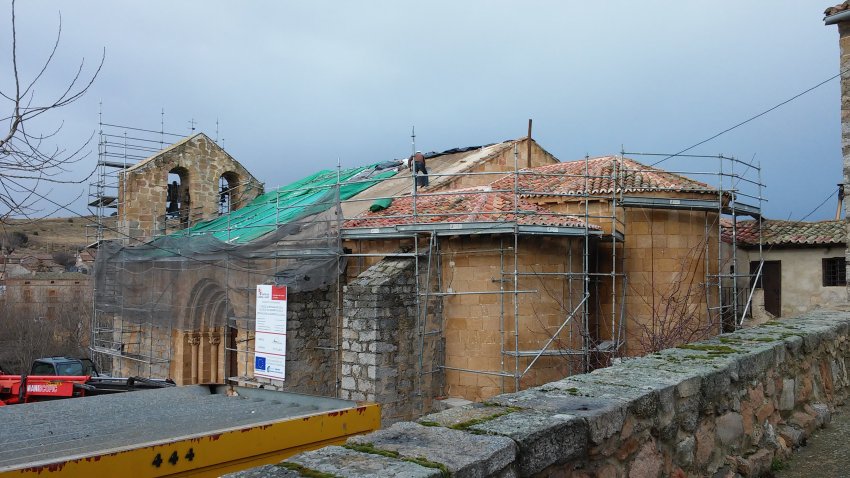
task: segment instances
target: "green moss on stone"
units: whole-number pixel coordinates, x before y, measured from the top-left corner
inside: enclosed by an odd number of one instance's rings
[[[405,458],[402,460],[414,463],[421,466],[440,470],[441,476],[445,477],[449,477],[451,475],[446,465],[428,460],[423,457],[417,457],[415,458]]]
[[[723,355],[736,353],[739,351],[735,349],[726,345],[698,344],[686,344],[678,347],[679,349],[701,351],[707,352],[716,355]]]
[[[394,451],[384,450],[376,448],[373,443],[366,443],[362,444],[346,444],[342,447],[355,451],[363,453],[373,454],[393,458],[399,458],[400,454]]]
[[[294,463],[287,462],[283,462],[276,465],[276,466],[290,470],[298,473],[302,476],[309,478],[338,478],[337,475],[322,472],[305,467]]]
[[[378,455],[391,458],[400,459],[403,461],[411,462],[424,467],[430,468],[439,469],[443,477],[449,477],[450,474],[446,465],[428,460],[423,457],[402,457],[400,453],[394,451],[379,449],[372,443],[366,443],[362,444],[347,444],[343,445],[344,448],[363,453]]]

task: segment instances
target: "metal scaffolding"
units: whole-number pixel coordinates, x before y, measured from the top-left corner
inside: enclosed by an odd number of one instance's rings
[[[513,171],[430,174],[431,180],[443,178],[449,181],[465,177],[494,182],[492,188],[485,192],[475,189],[420,191],[415,184],[416,176],[399,180],[413,181],[410,191],[412,210],[410,216],[384,216],[399,223],[390,227],[362,227],[343,230],[344,239],[357,243],[384,240],[389,249],[404,240],[411,244],[416,268],[419,394],[423,393],[422,377],[439,372],[451,372],[497,377],[502,391],[519,390],[523,379],[545,360],[565,361],[568,373],[585,372],[607,364],[621,353],[624,343],[624,309],[621,305],[625,291],[625,276],[620,265],[624,255],[624,216],[620,213],[622,188],[612,186],[610,194],[591,193],[591,182],[603,180],[618,184],[617,166],[612,167],[613,176],[595,177],[589,173],[586,157],[584,170],[571,179],[583,184],[580,194],[569,194],[569,201],[584,205],[576,215],[549,211],[523,211],[521,197],[543,193],[522,185],[531,178],[564,178],[565,174],[536,172],[533,168],[519,168],[519,144],[513,144]],[[456,297],[495,296],[499,304],[500,368],[480,369],[445,364],[444,349],[433,353],[431,362],[425,359],[426,351],[442,347],[442,343],[430,345],[445,335],[447,301]],[[482,255],[498,257],[498,289],[463,289],[444,277],[447,264],[452,264],[458,252],[447,247],[450,241],[462,238],[498,238],[498,247],[485,240],[480,248],[462,250],[467,256]],[[436,213],[422,206],[429,200],[446,196],[482,196],[505,194],[511,199],[510,220],[494,219],[497,214],[474,210],[480,219],[476,222],[455,222],[452,216],[463,216],[470,212]],[[533,341],[520,335],[539,319],[524,311],[540,294],[547,294],[545,282],[558,281],[564,293],[559,320],[545,329],[549,332]],[[536,253],[531,240],[544,237],[557,238],[563,242],[564,271],[559,272],[537,271],[522,262]],[[391,255],[392,250],[348,253],[354,259],[349,266],[356,269],[348,275],[355,276],[372,264],[375,256]],[[523,220],[531,216],[545,217],[551,221],[568,217],[579,219],[581,225],[569,227],[526,224]],[[593,212],[589,204],[594,201],[609,203],[608,213]],[[605,289],[610,295],[610,305],[594,306]],[[599,268],[598,253],[608,254],[606,271]],[[601,223],[607,225],[607,230],[594,226]],[[393,197],[397,201],[407,194]],[[359,217],[345,217],[356,221]]]
[[[333,266],[327,270],[335,317],[329,317],[330,337],[314,347],[329,352],[335,372],[334,392],[340,388],[344,283],[385,257],[412,260],[415,278],[417,395],[427,394],[425,383],[435,375],[450,373],[494,378],[501,392],[515,391],[543,379],[590,371],[628,354],[629,296],[627,219],[631,211],[706,211],[702,283],[707,317],[718,332],[740,326],[751,309],[752,286],[741,287],[744,279],[756,283],[753,276],[741,273],[735,249],[723,250],[721,216],[731,217],[731,233],[734,245],[738,216],[760,217],[763,187],[760,167],[728,156],[672,155],[698,159],[718,159],[720,170],[705,172],[664,171],[668,173],[713,177],[717,186],[700,198],[642,194],[628,188],[635,175],[658,171],[650,167],[644,170],[624,167],[626,155],[652,157],[671,155],[621,152],[618,156],[580,160],[569,174],[531,167],[531,139],[525,166],[520,167],[520,140],[511,142],[513,165],[496,170],[466,170],[429,174],[434,187],[417,187],[417,175],[359,176],[363,171],[343,170],[339,163],[322,184],[298,183],[275,190],[274,219],[259,225],[232,224],[228,211],[204,234],[216,234],[230,249],[157,264],[165,275],[216,267],[221,287],[214,309],[227,315],[221,338],[225,364],[238,363],[238,369],[249,370],[252,362],[252,284],[287,282],[281,272],[310,260],[323,259]],[[106,288],[97,292],[115,305],[107,310],[96,307],[92,351],[117,361],[137,361],[152,375],[168,369],[173,351],[153,352],[154,335],[171,337],[173,331],[161,315],[175,306],[163,291],[147,290],[145,310],[130,310],[122,294],[120,274],[145,274],[150,262],[128,263],[123,260],[108,264]],[[168,133],[126,127],[123,133],[103,133],[119,126],[102,123],[98,179],[92,186],[92,205],[99,219],[92,240],[107,240],[109,212],[118,207],[118,183],[106,171],[119,171],[167,146]],[[445,355],[450,308],[473,299],[499,310],[497,366],[455,366]],[[361,192],[378,183],[397,184],[379,199],[411,202],[410,212],[382,216],[387,225],[362,227],[347,225],[369,216],[360,215],[378,198],[373,195],[343,195],[344,188],[355,187]],[[463,283],[454,280],[455,262],[461,257],[491,260],[489,282]],[[263,231],[261,248],[247,252],[256,242],[239,243],[241,235],[251,226]],[[536,186],[550,180],[571,182],[573,190],[557,191]],[[304,203],[285,201],[293,193],[322,197],[305,209]],[[160,237],[194,239],[192,231],[165,230]],[[478,210],[451,210],[467,198],[476,198]],[[243,385],[260,383],[238,373],[225,379]],[[449,206],[447,212],[430,207],[435,201]],[[483,206],[491,202],[502,205],[490,211]],[[549,308],[543,314],[534,309],[540,303]],[[358,213],[346,217],[346,204]],[[443,382],[439,395],[449,395]],[[590,168],[597,161],[604,162],[604,167]],[[554,256],[560,262],[540,263]],[[159,135],[159,142],[142,134]]]
[[[104,122],[102,110],[98,114],[98,160],[94,180],[89,185],[89,210],[94,217],[94,222],[86,226],[86,238],[89,245],[96,248],[105,240],[128,244],[132,238],[122,231],[121,225],[127,220],[118,215],[124,210],[120,201],[124,196],[120,176],[123,171],[164,148],[182,135],[166,132],[164,128],[164,111],[161,113],[160,131]],[[149,348],[145,349],[142,344],[151,342],[151,325],[144,323],[132,323],[121,319],[123,312],[117,314],[104,311],[95,300],[93,304],[91,350],[102,370],[111,370],[113,363],[108,357],[116,356],[139,363],[149,376],[153,371],[152,365],[163,360],[155,359]],[[122,304],[119,275],[126,273],[126,265],[121,262],[113,262],[108,264],[104,273],[108,280],[103,281],[100,290],[95,291],[95,296]]]
[[[711,297],[716,290],[715,301],[707,303],[707,309],[711,322],[717,325],[716,333],[723,333],[743,327],[747,318],[751,317],[753,295],[761,276],[763,263],[762,232],[761,226],[763,205],[766,201],[760,163],[743,161],[733,156],[720,154],[714,155],[650,153],[628,152],[630,156],[654,158],[662,157],[655,164],[674,158],[681,158],[699,161],[716,161],[717,169],[712,171],[675,172],[703,178],[716,186],[716,201],[676,200],[661,199],[654,201],[654,207],[688,210],[716,211],[717,221],[706,222],[706,238],[716,231],[718,241],[713,274],[708,264],[713,260],[708,253],[710,242],[706,241],[706,275],[705,280],[706,296]],[[757,244],[756,268],[742,267],[738,255],[738,220],[741,216],[754,218],[758,223],[754,240]],[[626,206],[642,206],[651,204],[645,201],[626,200]],[[728,243],[727,251],[723,247],[724,235]]]

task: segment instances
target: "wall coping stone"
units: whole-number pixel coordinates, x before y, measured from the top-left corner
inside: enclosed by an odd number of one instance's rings
[[[359,452],[338,446],[331,446],[292,457],[285,462],[293,463],[312,470],[337,476],[343,476],[351,478],[372,478],[378,476],[402,476],[410,478],[437,478],[442,476],[439,469],[426,467],[410,462],[375,454]]]
[[[465,446],[483,438],[508,438],[516,444],[516,458],[499,473],[487,472],[499,476],[545,474],[563,464],[576,469],[590,468],[611,470],[613,457],[619,457],[620,473],[659,469],[651,461],[667,455],[667,471],[687,469],[688,476],[705,476],[726,470],[733,476],[759,476],[768,460],[787,441],[788,451],[817,426],[828,422],[832,408],[846,397],[848,381],[845,360],[850,359],[850,312],[819,309],[796,319],[774,321],[695,343],[624,361],[613,366],[514,393],[498,395],[484,404],[467,405],[422,417],[419,421],[429,427],[400,422],[391,428],[351,439],[351,443],[371,443],[378,449],[417,454],[446,465],[458,476],[482,476],[480,467],[470,472],[459,464],[492,461],[495,447]],[[297,455],[287,461],[339,476],[359,476],[359,463],[382,457],[368,468],[380,476],[396,475],[395,467],[410,463],[389,457],[361,456],[356,451],[332,447]],[[764,424],[761,443],[746,434],[753,421],[742,417],[742,403],[754,393],[766,403],[779,403],[780,395],[793,393],[789,411],[776,410]],[[793,391],[780,390],[784,379],[793,381],[794,375],[781,375],[786,369],[798,375]],[[463,441],[463,461],[448,455]],[[511,454],[505,440],[491,443],[507,456]]]
[[[347,443],[357,445],[371,445],[379,449],[400,453],[400,457],[413,458],[423,457],[430,462],[444,464],[449,472],[456,476],[490,476],[508,467],[516,458],[517,448],[515,442],[509,438],[502,436],[478,435],[439,426],[426,426],[409,422],[399,422],[386,429],[369,434],[350,438]]]

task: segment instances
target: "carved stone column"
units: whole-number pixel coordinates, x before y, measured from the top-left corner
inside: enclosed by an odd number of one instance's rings
[[[187,335],[187,341],[191,347],[191,383],[194,384],[199,383],[198,377],[199,367],[199,346],[201,342],[201,337],[197,334],[193,334],[191,335]]]
[[[218,378],[219,350],[219,345],[221,342],[221,338],[219,334],[214,332],[209,333],[209,341],[211,348],[210,355],[210,359],[211,381],[215,383],[219,381]]]

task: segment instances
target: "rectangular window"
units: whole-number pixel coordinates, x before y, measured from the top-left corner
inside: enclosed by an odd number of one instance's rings
[[[823,285],[824,287],[835,286],[846,286],[846,270],[845,259],[842,257],[836,257],[834,258],[826,258],[822,259],[822,271]]]

